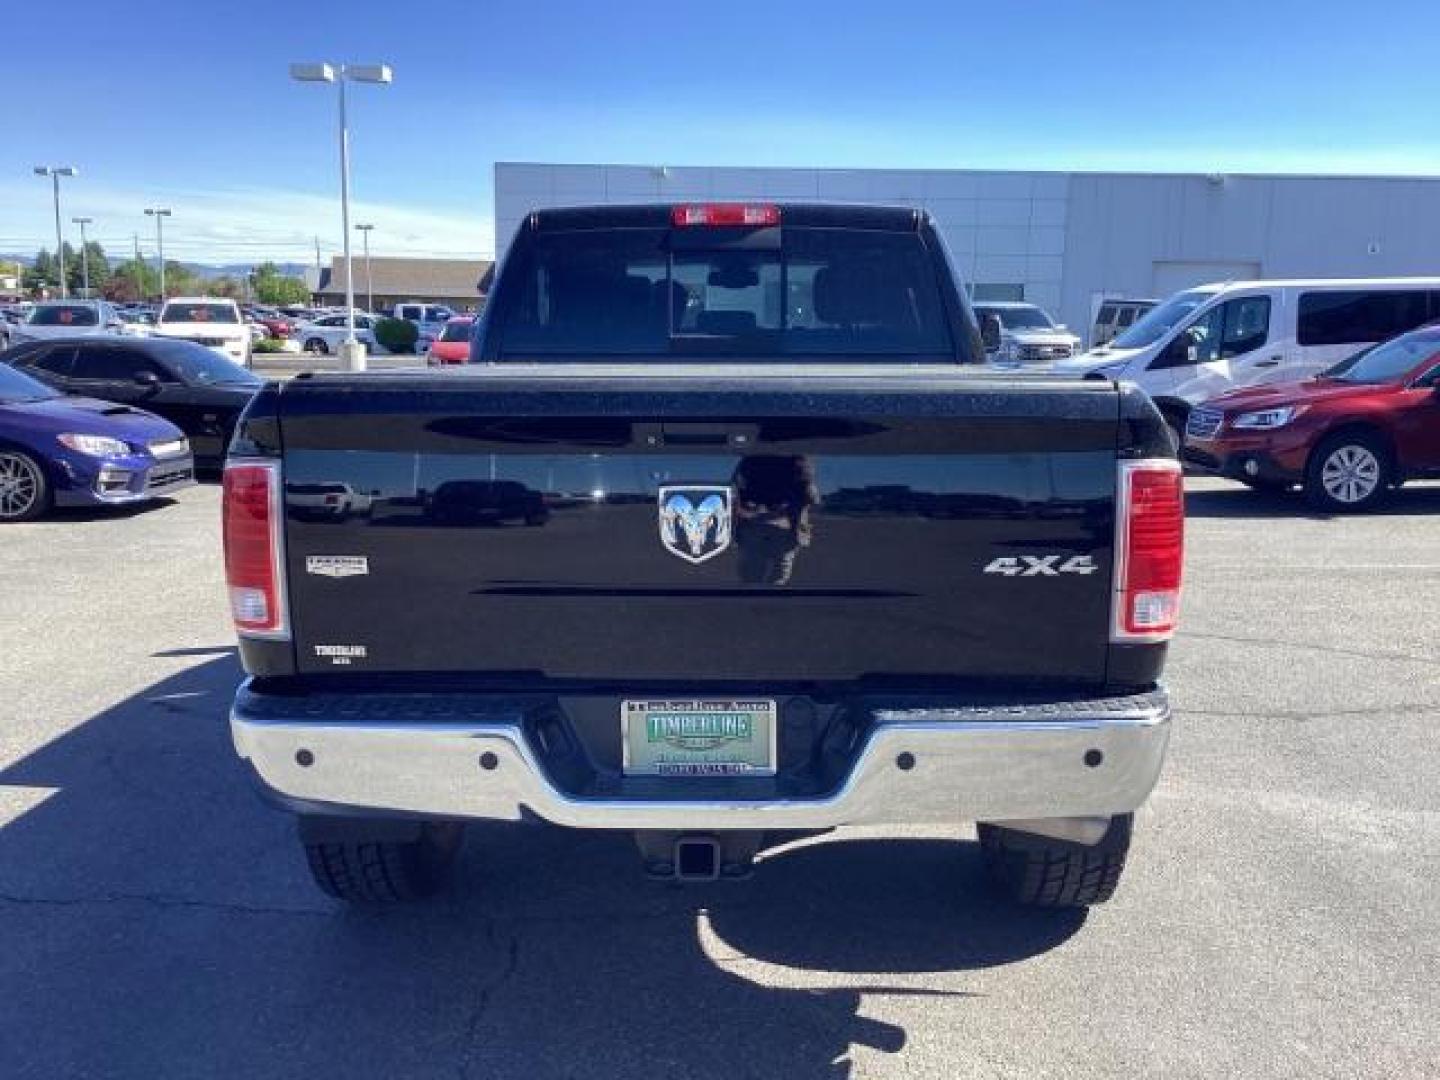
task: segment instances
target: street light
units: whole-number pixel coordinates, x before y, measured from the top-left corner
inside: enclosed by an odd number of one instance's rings
[[[83,288],[86,299],[90,297],[90,283],[88,271],[88,256],[86,232],[86,226],[93,223],[93,218],[87,217],[72,217],[71,222],[80,226],[81,242],[82,276]]]
[[[374,224],[356,224],[356,230],[362,232],[367,286],[367,309],[373,316],[374,312],[373,281],[371,270],[369,243],[369,234],[374,228]]]
[[[68,296],[63,255],[63,236],[61,222],[60,195],[60,177],[72,178],[78,176],[78,169],[70,166],[34,166],[34,175],[52,178],[54,195],[54,210],[57,246],[56,257],[59,272],[60,293],[62,300]]]
[[[162,305],[166,298],[165,265],[163,242],[163,219],[173,216],[169,208],[154,207],[156,208],[145,208],[144,212],[146,216],[150,216],[155,218],[157,230],[157,241],[159,264],[159,297]]]
[[[346,274],[347,336],[340,349],[349,370],[365,370],[365,352],[355,335],[353,267],[351,251],[349,212],[349,136],[346,112],[346,81],[389,85],[393,79],[392,68],[383,64],[357,64],[298,63],[290,65],[290,76],[297,81],[333,83],[338,85],[342,228]]]

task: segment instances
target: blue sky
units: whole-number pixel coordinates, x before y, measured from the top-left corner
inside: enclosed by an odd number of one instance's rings
[[[377,253],[490,254],[492,163],[497,160],[861,167],[969,167],[1179,171],[1439,173],[1440,4],[1267,0],[1160,6],[1143,0],[888,4],[776,0],[714,4],[640,2],[302,3],[259,0],[227,8],[172,0],[15,4],[7,19],[5,82],[12,103],[0,148],[0,251],[29,251],[53,236],[48,187],[29,172],[36,162],[75,163],[83,175],[65,187],[65,214],[96,217],[93,233],[113,247],[138,231],[147,250],[154,236],[139,208],[161,202],[174,208],[166,254],[209,261],[304,257],[317,232],[327,255],[339,246],[333,90],[288,81],[289,60],[383,60],[395,67],[394,85],[353,89],[354,189],[360,217],[374,219]]]

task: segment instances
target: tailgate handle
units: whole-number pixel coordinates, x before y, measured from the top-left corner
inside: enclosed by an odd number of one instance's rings
[[[695,422],[663,423],[658,433],[658,439],[650,444],[672,447],[728,447],[747,449],[755,445],[758,433],[758,424],[739,424]]]

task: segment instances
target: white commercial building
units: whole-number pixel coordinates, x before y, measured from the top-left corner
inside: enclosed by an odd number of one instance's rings
[[[1230,174],[1164,174],[703,167],[498,163],[495,172],[496,239],[501,252],[528,210],[540,207],[655,201],[734,200],[865,202],[924,207],[934,216],[963,275],[979,298],[1022,299],[1042,305],[1085,337],[1102,296],[1162,297],[1201,282],[1263,277],[1362,277],[1440,274],[1440,179]]]

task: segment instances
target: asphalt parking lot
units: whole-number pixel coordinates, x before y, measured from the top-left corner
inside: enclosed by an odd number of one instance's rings
[[[971,830],[909,832],[887,844],[867,830],[802,841],[770,853],[751,882],[688,891],[642,881],[629,838],[538,829],[472,829],[454,895],[420,907],[376,913],[346,911],[310,885],[288,820],[258,803],[230,750],[224,712],[239,674],[220,583],[217,488],[206,485],[148,512],[76,514],[0,532],[0,1077],[833,1077],[1432,1077],[1440,1073],[1440,738],[1440,484],[1408,487],[1383,514],[1350,520],[1311,517],[1297,500],[1260,496],[1222,481],[1191,481],[1186,617],[1168,671],[1179,718],[1166,775],[1139,823],[1132,865],[1115,901],[1088,914],[1015,912],[984,890]]]

